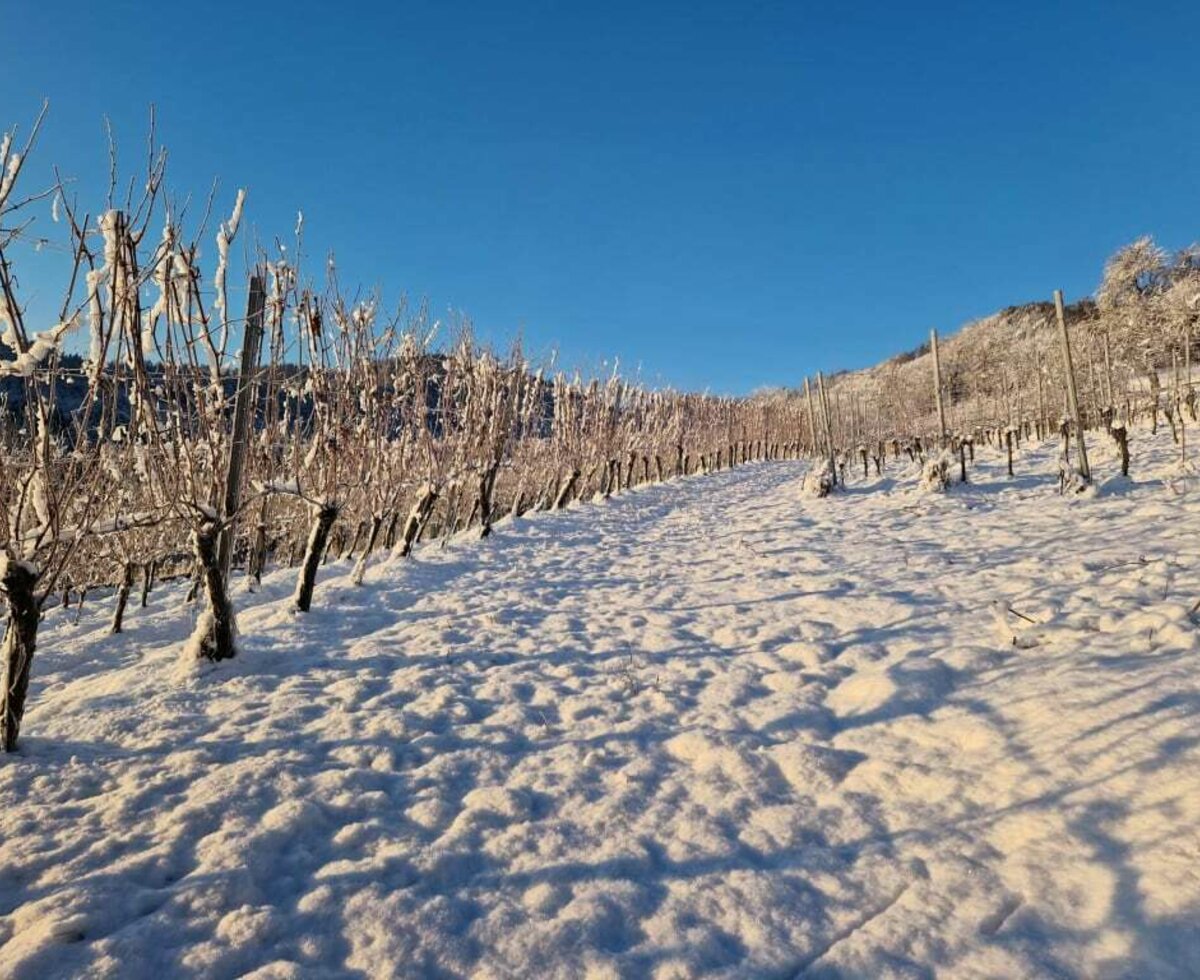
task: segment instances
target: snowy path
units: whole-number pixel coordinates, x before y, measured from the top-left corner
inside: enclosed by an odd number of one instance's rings
[[[1200,490],[1147,478],[1169,469],[1164,447],[1134,460],[1145,483],[1081,501],[1054,495],[1050,447],[1018,461],[1024,475],[1010,482],[992,458],[972,486],[931,498],[900,467],[831,501],[800,498],[801,463],[757,465],[502,527],[493,542],[460,542],[350,585],[347,567],[325,568],[314,614],[300,619],[285,611],[290,579],[276,575],[261,596],[242,596],[243,655],[234,665],[188,677],[174,663],[192,610],[164,588],[121,639],[102,635],[108,609],[48,618],[23,753],[0,763],[0,976],[355,976],[1179,977],[1200,975],[1200,644],[1188,611],[1200,594]],[[999,598],[1040,625],[1009,615],[1010,633],[992,612]]]

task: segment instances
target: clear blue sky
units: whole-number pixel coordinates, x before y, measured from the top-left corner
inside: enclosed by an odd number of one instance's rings
[[[112,117],[127,165],[140,159],[147,104],[156,103],[174,188],[204,194],[216,175],[226,211],[236,186],[248,187],[247,217],[264,240],[289,234],[302,207],[310,254],[335,249],[343,278],[429,299],[436,313],[458,308],[473,318],[481,337],[502,343],[520,330],[534,352],[558,346],[563,362],[590,367],[615,354],[650,381],[732,392],[795,382],[808,371],[865,365],[1009,303],[1091,291],[1111,250],[1145,232],[1172,249],[1199,238],[1200,134],[1196,104],[1200,4],[1004,3],[518,3],[266,2],[175,4],[4,1],[0,121],[27,123],[47,96],[52,110],[38,159],[95,182],[108,168],[101,117]]]

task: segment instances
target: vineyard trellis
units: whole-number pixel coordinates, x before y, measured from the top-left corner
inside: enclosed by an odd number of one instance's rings
[[[230,264],[247,197],[240,190],[216,233],[216,267],[205,271],[199,255],[205,221],[189,237],[183,214],[164,194],[165,153],[153,151],[139,193],[94,217],[80,208],[63,181],[19,201],[13,196],[36,139],[40,117],[21,151],[6,136],[0,156],[0,322],[9,358],[0,362],[5,418],[0,498],[6,517],[0,536],[0,582],[7,609],[0,711],[4,748],[15,748],[36,647],[38,621],[46,604],[107,584],[118,591],[112,630],[119,633],[139,568],[144,602],[155,579],[190,575],[203,608],[186,649],[191,656],[219,661],[237,654],[237,627],[232,574],[257,582],[269,565],[296,566],[295,609],[309,610],[320,566],[332,556],[355,559],[354,581],[360,583],[382,549],[407,558],[416,543],[472,530],[486,538],[498,518],[605,496],[645,483],[798,452],[800,415],[794,404],[650,390],[620,377],[583,378],[532,366],[518,345],[502,356],[475,342],[468,323],[458,323],[445,350],[433,346],[437,328],[424,307],[384,313],[378,296],[346,295],[331,261],[319,289],[283,248],[271,258],[258,249],[246,319],[232,314]],[[65,223],[68,249],[60,322],[47,331],[30,331],[12,265],[31,208],[49,198]],[[81,362],[64,351],[64,339],[77,325],[87,331],[87,353]],[[262,359],[253,351],[260,323]]]
[[[816,434],[826,452],[833,452],[841,469],[856,447],[872,448],[872,457],[900,459],[902,451],[913,461],[924,461],[947,436],[950,456],[960,456],[963,479],[977,444],[986,444],[1008,455],[1026,439],[1043,439],[1057,433],[1063,441],[1063,482],[1077,488],[1086,485],[1091,474],[1083,450],[1083,430],[1105,431],[1116,446],[1122,475],[1129,476],[1129,432],[1140,421],[1156,432],[1161,419],[1169,425],[1183,465],[1187,465],[1187,427],[1198,423],[1196,385],[1191,366],[1200,308],[1200,247],[1194,245],[1171,255],[1145,237],[1119,250],[1107,263],[1096,296],[1060,308],[1061,298],[1010,308],[966,326],[960,331],[870,369],[825,378],[823,401],[835,405],[831,435]],[[1069,374],[1062,337],[1068,335],[1074,370]],[[1073,378],[1078,412],[1071,407]]]
[[[156,580],[190,577],[192,598],[203,605],[185,655],[219,661],[237,654],[235,575],[254,588],[270,566],[296,569],[295,609],[310,610],[322,565],[332,557],[353,561],[352,582],[362,585],[372,562],[410,559],[416,545],[469,532],[486,539],[497,521],[756,460],[815,456],[814,491],[825,495],[847,480],[846,463],[857,455],[864,476],[904,457],[923,465],[929,452],[947,482],[949,458],[965,477],[978,440],[999,445],[1069,430],[1052,399],[1065,388],[1049,304],[1012,310],[940,341],[935,384],[927,352],[854,374],[818,376],[814,385],[738,398],[648,388],[615,372],[592,378],[532,363],[518,344],[501,354],[477,342],[466,320],[444,329],[422,305],[385,310],[379,296],[345,291],[331,259],[319,285],[300,261],[302,225],[292,248],[254,249],[245,317],[232,314],[229,282],[247,197],[239,190],[215,233],[215,264],[201,261],[209,216],[189,229],[188,212],[165,193],[166,154],[151,141],[145,171],[121,198],[115,169],[99,216],[82,209],[63,179],[20,198],[16,192],[43,121],[40,116],[20,149],[12,132],[0,142],[0,506],[0,587],[7,618],[0,658],[0,741],[7,752],[17,745],[42,612],[51,601],[69,603],[104,585],[116,590],[112,631],[120,633],[137,576],[144,606]],[[1169,258],[1143,240],[1113,257],[1096,301],[1075,304],[1064,313],[1088,368],[1080,397],[1083,425],[1107,427],[1120,443],[1128,471],[1127,426],[1139,413],[1156,425],[1161,412],[1185,447],[1184,410],[1197,421],[1190,370],[1200,268],[1196,250]],[[28,325],[13,261],[28,244],[31,215],[48,202],[62,221],[62,295],[56,322],[36,332]],[[73,357],[63,345],[74,330],[87,331],[86,355]],[[1176,364],[1164,405],[1161,368]]]

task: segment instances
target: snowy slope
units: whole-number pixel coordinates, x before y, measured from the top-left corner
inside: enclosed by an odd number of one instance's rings
[[[343,566],[325,568],[313,614],[288,613],[289,577],[276,574],[260,596],[241,595],[242,658],[209,671],[181,670],[177,654],[194,613],[174,587],[154,593],[149,611],[131,610],[126,637],[106,636],[107,602],[48,616],[21,753],[0,761],[0,977],[349,976],[1183,977],[1200,975],[1200,653],[1189,611],[1200,594],[1200,481],[1174,477],[1167,445],[1135,432],[1134,486],[1111,485],[1087,500],[1056,496],[1052,445],[1020,457],[1015,481],[985,448],[972,485],[938,497],[920,493],[907,463],[824,501],[800,496],[804,463],[759,464],[499,527],[495,539],[421,551],[414,562],[378,567],[357,590]],[[1114,471],[1097,443],[1093,467]]]

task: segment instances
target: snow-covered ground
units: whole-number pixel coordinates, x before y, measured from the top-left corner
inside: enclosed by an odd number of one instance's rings
[[[506,525],[488,542],[463,541],[375,571],[356,589],[345,565],[325,568],[312,615],[289,613],[290,576],[276,573],[260,596],[241,595],[243,657],[200,673],[179,668],[178,653],[194,613],[176,586],[159,590],[122,637],[105,636],[109,602],[47,616],[21,753],[0,760],[0,975],[10,978],[211,976],[753,977],[1180,977],[1200,975],[1200,652],[1190,610],[1200,595],[1200,481],[1170,477],[1169,440],[1134,432],[1135,482],[1075,500],[1056,496],[1052,444],[1019,458],[1014,481],[986,448],[971,487],[921,494],[906,463],[826,501],[801,497],[802,463],[759,464]],[[1094,467],[1112,473],[1108,450],[1093,442]]]

